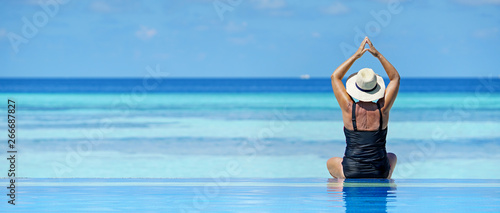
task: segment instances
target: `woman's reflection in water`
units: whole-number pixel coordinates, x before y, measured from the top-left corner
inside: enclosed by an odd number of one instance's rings
[[[328,179],[328,192],[333,201],[339,202],[333,207],[340,207],[340,202],[342,202],[346,210],[345,213],[356,212],[387,212],[387,208],[396,200],[396,185],[393,179]]]

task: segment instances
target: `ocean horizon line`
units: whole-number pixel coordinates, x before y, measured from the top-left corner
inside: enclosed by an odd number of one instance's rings
[[[0,78],[0,93],[46,92],[69,93],[73,92],[84,93],[96,93],[142,91],[157,93],[165,93],[178,92],[182,93],[203,92],[227,92],[248,93],[257,92],[261,93],[272,92],[331,92],[331,84],[329,78],[312,78],[308,79],[294,78],[156,78],[149,76],[144,78],[8,78]],[[401,83],[400,92],[474,92],[478,91],[483,92],[500,93],[500,78],[402,78]],[[390,79],[384,79],[387,85]]]
[[[328,76],[322,77],[318,77],[312,76],[308,78],[304,79],[299,76],[293,77],[292,76],[288,77],[176,77],[160,76],[159,79],[168,79],[195,80],[208,79],[206,80],[215,79],[224,79],[233,80],[231,79],[240,80],[238,79],[244,80],[259,79],[257,80],[266,79],[279,79],[292,80],[296,79],[301,80],[316,80],[329,79]],[[85,80],[102,79],[104,80],[109,79],[118,80],[122,79],[126,80],[133,79],[141,79],[145,77],[131,77],[125,76],[127,77],[0,77],[0,80],[67,80],[75,80],[80,79]],[[429,76],[417,77],[413,76],[407,77],[402,76],[401,79],[409,79],[416,80],[420,79],[424,80],[431,79],[455,79],[459,80],[466,79],[485,79],[489,78],[496,79],[500,79],[500,75],[498,76],[484,76],[470,77],[462,76],[442,77],[438,76],[438,77]],[[388,80],[390,78],[384,77],[383,78]],[[347,75],[343,79],[343,80],[347,79]]]

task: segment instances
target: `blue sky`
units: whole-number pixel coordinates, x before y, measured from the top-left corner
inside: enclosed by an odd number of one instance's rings
[[[174,0],[164,1],[108,0],[40,0],[50,9],[44,9],[37,0],[23,0],[11,1],[1,0],[0,5],[0,77],[141,77],[147,74],[145,67],[159,65],[162,72],[169,77],[297,77],[306,73],[313,77],[329,77],[333,70],[351,54],[350,48],[359,46],[358,39],[367,34],[381,53],[393,63],[403,77],[457,77],[500,76],[500,0],[321,0],[310,1],[286,0]],[[377,73],[384,74],[383,69],[373,57],[368,53],[352,67],[351,73],[365,67],[372,67]]]

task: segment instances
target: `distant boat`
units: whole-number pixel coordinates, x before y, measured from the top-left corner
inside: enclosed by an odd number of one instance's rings
[[[301,75],[300,78],[302,79],[306,79],[304,80],[309,79],[310,79],[310,75],[308,74],[304,74],[306,75]]]

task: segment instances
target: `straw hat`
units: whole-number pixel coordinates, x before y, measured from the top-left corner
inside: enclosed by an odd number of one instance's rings
[[[373,70],[369,68],[363,68],[358,72],[353,74],[347,79],[346,84],[346,89],[348,94],[357,99],[361,101],[365,101],[367,102],[376,100],[384,97],[385,88],[385,84],[383,78],[377,74],[375,74]]]

